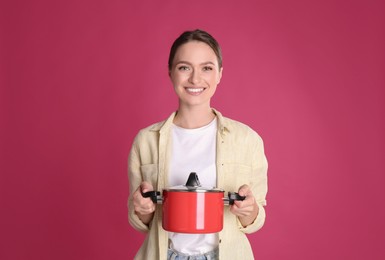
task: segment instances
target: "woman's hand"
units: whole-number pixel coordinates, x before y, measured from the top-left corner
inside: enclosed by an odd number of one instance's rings
[[[230,211],[239,218],[239,220],[241,223],[243,227],[247,227],[248,225],[252,224],[258,215],[259,211],[259,208],[251,191],[248,185],[243,185],[238,189],[238,194],[242,196],[246,196],[245,200],[241,201],[234,201],[234,204],[230,207]]]
[[[133,201],[134,209],[136,214],[143,223],[147,225],[150,223],[153,217],[156,206],[152,201],[151,198],[144,198],[141,193],[142,191],[143,193],[154,190],[153,189],[153,187],[150,183],[146,182],[142,182],[141,184],[133,194]]]

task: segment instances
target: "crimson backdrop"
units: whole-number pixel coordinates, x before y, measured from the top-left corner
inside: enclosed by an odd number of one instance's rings
[[[240,1],[147,1],[109,0],[33,1],[1,1],[0,76],[1,91],[0,232],[0,259],[12,260],[21,259],[41,260],[48,259],[132,259],[144,236],[133,230],[127,222],[126,204],[128,192],[127,157],[133,138],[139,129],[168,116],[176,107],[176,98],[167,75],[168,50],[173,40],[185,29],[203,28],[213,34],[222,45],[224,58],[224,76],[212,104],[224,114],[250,125],[264,137],[269,164],[269,188],[266,225],[261,231],[249,236],[257,259],[385,259],[384,241],[385,237],[385,164],[385,76],[385,2],[372,0],[358,1],[331,0],[321,1],[298,0]]]

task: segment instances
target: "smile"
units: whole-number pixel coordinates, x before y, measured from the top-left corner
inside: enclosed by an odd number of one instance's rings
[[[196,93],[200,93],[204,91],[204,88],[192,88],[186,87],[188,88],[185,88],[187,92],[194,93],[194,94]]]

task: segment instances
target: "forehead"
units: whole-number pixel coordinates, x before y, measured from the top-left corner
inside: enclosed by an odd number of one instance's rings
[[[203,42],[197,41],[190,41],[180,46],[177,50],[174,58],[174,62],[185,61],[187,61],[193,63],[212,62],[217,63],[217,58],[215,53],[210,46]]]

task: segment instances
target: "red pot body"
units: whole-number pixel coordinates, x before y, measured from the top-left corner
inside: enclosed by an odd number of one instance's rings
[[[164,229],[171,232],[186,233],[213,233],[221,231],[223,227],[223,213],[224,205],[223,200],[224,192],[219,190],[211,191],[179,191],[163,190],[163,201],[162,212],[163,216],[162,221],[162,225]]]

